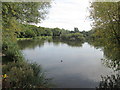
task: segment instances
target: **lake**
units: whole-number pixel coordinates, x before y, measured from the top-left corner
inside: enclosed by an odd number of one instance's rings
[[[105,58],[102,49],[98,49],[91,45],[86,42],[80,42],[66,41],[48,40],[25,40],[23,41],[19,41],[18,43],[23,53],[25,58],[30,62],[35,62],[40,65],[45,73],[47,78],[52,78],[52,83],[55,84],[55,87],[62,88],[94,88],[98,86],[101,79],[101,75],[104,76],[111,75],[114,73],[113,70],[104,65],[101,59]]]

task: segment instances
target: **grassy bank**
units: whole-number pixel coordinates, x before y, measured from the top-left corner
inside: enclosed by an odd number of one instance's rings
[[[38,36],[38,37],[26,38],[17,38],[17,40],[26,40],[39,39],[49,39],[53,37],[51,36]]]
[[[17,40],[30,40],[34,38],[32,38],[17,38]]]
[[[41,65],[39,65],[35,63],[29,63],[25,61],[19,61],[15,62],[9,62],[8,64],[4,64],[3,67],[3,75],[4,75],[2,83],[4,89],[5,88],[39,88],[43,87],[41,88],[46,88],[47,86],[47,88],[51,86],[49,83],[49,79],[46,78],[43,71],[42,70],[40,66]]]

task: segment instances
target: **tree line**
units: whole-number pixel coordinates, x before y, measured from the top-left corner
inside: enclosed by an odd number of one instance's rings
[[[22,24],[22,28],[23,30],[19,32],[14,32],[16,33],[16,37],[19,38],[34,38],[42,36],[46,36],[59,37],[62,39],[67,40],[72,40],[70,41],[74,40],[78,40],[80,41],[84,40],[84,37],[82,32],[74,30],[75,31],[64,30],[66,29],[55,28],[51,28],[39,27],[41,26],[38,27],[34,25],[24,24]]]
[[[2,2],[2,53],[2,58],[3,64],[2,62],[3,72],[3,86],[6,87],[13,87],[17,88],[22,87],[20,88],[42,87],[46,87],[48,83],[46,81],[44,82],[45,78],[44,76],[40,77],[38,76],[41,72],[41,68],[36,64],[31,64],[27,62],[26,61],[22,55],[17,44],[17,38],[33,38],[41,36],[46,36],[59,37],[63,40],[67,40],[72,41],[76,40],[80,41],[85,40],[89,40],[94,42],[94,45],[99,46],[98,44],[102,45],[99,47],[103,47],[103,50],[108,51],[112,51],[110,52],[105,54],[107,58],[107,61],[111,67],[115,68],[117,71],[120,70],[119,65],[120,67],[120,59],[119,55],[120,47],[120,29],[119,31],[120,25],[120,2],[92,2],[91,5],[90,9],[91,14],[90,18],[95,21],[94,22],[92,31],[84,32],[86,31],[79,32],[76,28],[74,31],[70,31],[62,29],[56,28],[51,29],[51,28],[38,27],[33,25],[29,25],[32,23],[37,23],[44,19],[45,19],[45,17],[48,12],[48,8],[50,8],[50,2]],[[110,53],[113,52],[113,54]],[[31,80],[32,77],[32,82]],[[119,87],[120,87],[120,86],[116,86]]]

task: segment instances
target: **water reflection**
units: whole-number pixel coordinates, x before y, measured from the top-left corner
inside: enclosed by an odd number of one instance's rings
[[[88,43],[96,48],[102,48],[102,50],[104,53],[104,57],[105,58],[101,59],[104,65],[105,65],[110,68],[112,68],[112,69],[117,71],[120,70],[120,45],[116,43],[108,42],[105,43],[105,42],[101,44],[100,45],[100,40],[99,42],[97,41],[91,41]]]
[[[66,44],[72,47],[81,47],[84,42],[82,40],[81,42],[75,41],[71,41],[61,40],[58,38],[52,38],[54,39],[41,40],[37,39],[31,40],[26,40],[18,41],[18,44],[21,50],[24,50],[26,48],[32,49],[31,48],[33,49],[37,46],[41,47],[42,45],[43,47],[45,42],[49,42],[49,43],[53,42],[54,45],[57,46],[60,44]]]
[[[82,44],[85,42],[83,41],[78,41],[80,42],[76,41],[72,41],[66,40],[62,40],[59,38],[53,38],[53,41],[51,42],[55,42],[53,43],[58,44],[63,43],[68,45],[72,47],[82,47]]]
[[[104,77],[100,77],[103,79],[100,81],[99,87],[96,89],[100,90],[98,89],[105,88],[103,89],[107,88],[111,88],[111,90],[115,88],[120,88],[120,74],[118,73],[119,74],[112,75],[108,75]]]
[[[17,42],[21,50],[24,50],[26,48],[33,49],[37,46],[41,47],[42,46],[44,45],[45,40],[39,40],[35,39],[37,40],[25,40],[19,41]]]
[[[103,75],[101,78],[100,84],[99,85],[99,89],[102,88],[120,88],[120,45],[117,43],[113,41],[107,42],[110,40],[104,41],[106,40],[100,41],[99,39],[99,42],[94,40],[95,41],[89,41],[89,45],[90,44],[97,48],[102,48],[102,49],[104,53],[104,58],[102,59],[101,60],[104,66],[105,65],[107,67],[108,67],[114,70],[114,74],[112,75],[106,75],[108,76]],[[100,44],[101,43],[103,44]]]
[[[47,73],[47,77],[53,77],[53,83],[55,83],[57,87],[66,87],[73,88],[77,87],[80,88],[89,87],[87,88],[94,87],[100,87],[100,85],[104,85],[100,83],[101,77],[100,79],[101,75],[104,77],[108,76],[106,75],[111,75],[116,74],[113,69],[112,66],[114,66],[116,69],[117,71],[119,64],[119,63],[115,61],[117,57],[117,61],[120,61],[118,60],[119,56],[119,51],[113,51],[115,50],[119,50],[116,46],[114,47],[118,49],[110,48],[103,48],[103,45],[100,45],[100,41],[99,43],[95,42],[88,42],[88,43],[73,41],[75,42],[68,41],[64,41],[57,38],[54,38],[50,40],[37,40],[23,41],[19,41],[18,43],[22,50],[25,55],[25,58],[31,61],[36,62],[41,65],[46,72]],[[107,66],[108,64],[107,60],[113,63],[114,62],[116,62],[116,68],[114,65],[111,65],[111,68]],[[112,56],[110,56],[112,52],[113,53]],[[101,47],[102,49],[104,51],[101,51]],[[107,80],[103,80],[103,82],[105,81]],[[99,49],[94,49],[97,48]],[[101,61],[102,58],[102,63]],[[62,59],[62,63],[61,61]]]

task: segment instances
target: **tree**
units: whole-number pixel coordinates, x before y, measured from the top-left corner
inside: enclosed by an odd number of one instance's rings
[[[105,57],[105,59],[103,59],[104,63],[109,67],[111,67],[115,70],[119,70],[120,63],[120,59],[119,55],[120,51],[120,29],[119,31],[120,27],[120,2],[93,2],[91,5],[91,17],[94,21],[93,26],[94,24],[93,31],[94,29],[94,34],[91,36],[95,37],[94,39],[97,45],[98,45],[97,43],[101,44],[101,46],[103,49]]]
[[[44,19],[47,12],[48,12],[47,8],[50,7],[50,3],[44,2],[2,2],[2,35],[3,39],[2,37],[3,45],[5,46],[2,46],[3,50],[3,53],[9,52],[7,51],[11,49],[8,49],[13,46],[14,48],[15,46],[13,45],[17,45],[15,44],[14,43],[17,43],[16,42],[16,36],[17,38],[16,32],[22,32],[22,31],[24,28],[25,27],[21,24],[26,23],[24,24],[29,23],[35,23],[39,22],[43,19]],[[9,44],[10,41],[13,44]],[[30,30],[29,32],[31,32]]]
[[[3,40],[5,35],[5,37],[7,36],[11,36],[12,38],[12,35],[15,39],[14,35],[16,34],[14,34],[17,30],[17,32],[22,30],[21,25],[23,23],[37,23],[41,21],[43,19],[45,19],[45,17],[48,11],[48,10],[46,9],[50,7],[50,3],[48,2],[3,2],[2,5],[2,19],[3,23],[2,21],[3,29]]]
[[[91,4],[91,8],[90,12],[91,10],[91,16],[90,16],[94,21],[94,25],[93,23],[95,30],[96,28],[96,35],[98,35],[105,39],[107,39],[111,41],[112,40],[113,40],[120,44],[120,29],[119,31],[120,25],[120,2],[108,2],[110,3],[106,2],[94,2]]]
[[[41,21],[41,19],[45,19],[45,14],[47,14],[47,12],[48,12],[46,8],[50,7],[50,3],[48,2],[3,2],[2,5],[2,10],[3,8],[2,13],[3,20],[7,19],[6,20],[12,17],[13,17],[20,22],[26,22],[30,23],[33,22],[37,23]]]
[[[53,36],[60,36],[61,32],[62,31],[58,28],[54,28],[53,30],[52,28]]]
[[[71,33],[69,34],[65,34],[61,35],[61,38],[67,40],[75,41],[80,40],[78,41],[83,41],[84,39],[83,35],[80,33]]]
[[[50,3],[26,2],[3,2],[2,5],[2,29],[3,33],[2,34],[3,38],[2,49],[2,53],[6,54],[2,57],[3,62],[4,61],[8,61],[11,63],[4,63],[3,68],[3,74],[7,74],[9,76],[8,78],[4,78],[2,79],[3,83],[3,88],[8,88],[6,85],[6,83],[10,83],[11,88],[22,88],[41,87],[45,87],[46,81],[44,83],[45,78],[43,78],[43,74],[41,77],[40,74],[40,67],[36,64],[28,64],[24,59],[20,51],[16,41],[16,37],[19,32],[21,33],[24,28],[25,30],[25,25],[24,27],[23,22],[24,24],[28,23],[28,24],[32,23],[36,23],[41,21],[43,18],[44,20],[47,10],[46,8],[49,7]],[[31,30],[28,30],[29,27],[26,27],[27,31],[28,29],[27,33],[30,35],[35,35],[35,31]],[[10,61],[14,61],[15,62],[10,62]],[[24,33],[23,34],[24,36]]]

